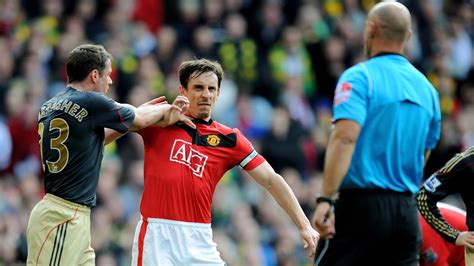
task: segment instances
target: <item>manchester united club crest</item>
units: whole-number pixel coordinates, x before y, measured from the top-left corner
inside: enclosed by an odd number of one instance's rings
[[[207,143],[211,146],[215,147],[216,146],[220,143],[221,140],[220,139],[217,135],[211,135],[207,136]]]

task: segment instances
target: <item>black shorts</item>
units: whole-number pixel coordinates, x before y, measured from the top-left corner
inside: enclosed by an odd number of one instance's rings
[[[400,266],[417,266],[419,261],[419,250],[421,246],[421,231],[415,199],[411,193],[402,193],[384,190],[355,189],[342,191],[335,206],[336,236],[327,243],[327,248],[316,257],[319,266],[344,266],[348,265],[361,266],[369,265]],[[325,240],[320,242],[325,245]]]

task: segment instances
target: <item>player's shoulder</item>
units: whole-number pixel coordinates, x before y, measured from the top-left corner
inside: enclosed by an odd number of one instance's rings
[[[93,91],[87,91],[89,92],[84,92],[85,97],[86,97],[93,101],[111,101],[112,99],[105,95],[101,93]]]
[[[454,156],[450,161],[454,159],[455,158],[457,158],[458,162],[458,165],[461,167],[469,167],[470,169],[474,169],[472,166],[474,162],[474,146],[470,146],[470,147],[459,153]]]
[[[117,102],[115,101],[111,98],[101,93],[97,92],[89,91],[90,92],[85,92],[85,95],[91,103],[94,109],[95,108],[106,108],[112,105],[117,105]]]
[[[53,100],[54,101],[58,99],[64,99],[80,105],[83,106],[87,106],[90,104],[94,97],[99,98],[101,94],[100,93],[84,91],[80,91],[70,87],[69,86],[66,90],[57,94],[52,98]],[[101,95],[104,97],[106,96]]]
[[[52,104],[52,103],[56,102],[59,97],[57,96],[59,95],[56,95],[51,98],[42,103],[42,107],[45,107]]]
[[[210,133],[211,135],[215,134],[218,136],[225,136],[235,142],[238,147],[242,144],[250,143],[249,141],[241,131],[237,128],[230,127],[226,125],[220,123],[216,121],[213,121],[211,125],[212,129],[206,133]]]
[[[243,135],[242,134],[238,128],[233,128],[223,124],[219,122],[214,120],[211,125],[218,131],[223,134],[226,135],[231,133],[235,133],[241,135]]]
[[[474,146],[471,146],[469,147],[462,152],[465,156],[468,156],[473,157],[474,155]]]
[[[81,101],[84,96],[74,89],[67,87],[66,89],[58,93],[46,101],[41,105],[47,107],[48,105],[52,105],[59,102],[61,103],[71,101],[74,103],[79,103],[83,102]]]

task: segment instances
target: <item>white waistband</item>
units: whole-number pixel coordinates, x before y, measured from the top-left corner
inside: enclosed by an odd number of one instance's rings
[[[146,220],[149,223],[154,223],[167,225],[180,226],[192,227],[199,228],[211,228],[211,224],[209,223],[202,223],[186,222],[182,221],[170,220],[158,218],[146,218]],[[143,217],[142,216],[142,220],[145,220]]]

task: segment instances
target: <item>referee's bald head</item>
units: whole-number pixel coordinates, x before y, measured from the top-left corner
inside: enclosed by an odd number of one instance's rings
[[[397,2],[391,1],[381,2],[375,5],[369,12],[368,17],[368,21],[373,21],[378,29],[376,34],[378,38],[390,41],[400,42],[404,42],[409,39],[411,32],[411,16],[409,10],[402,4]]]

